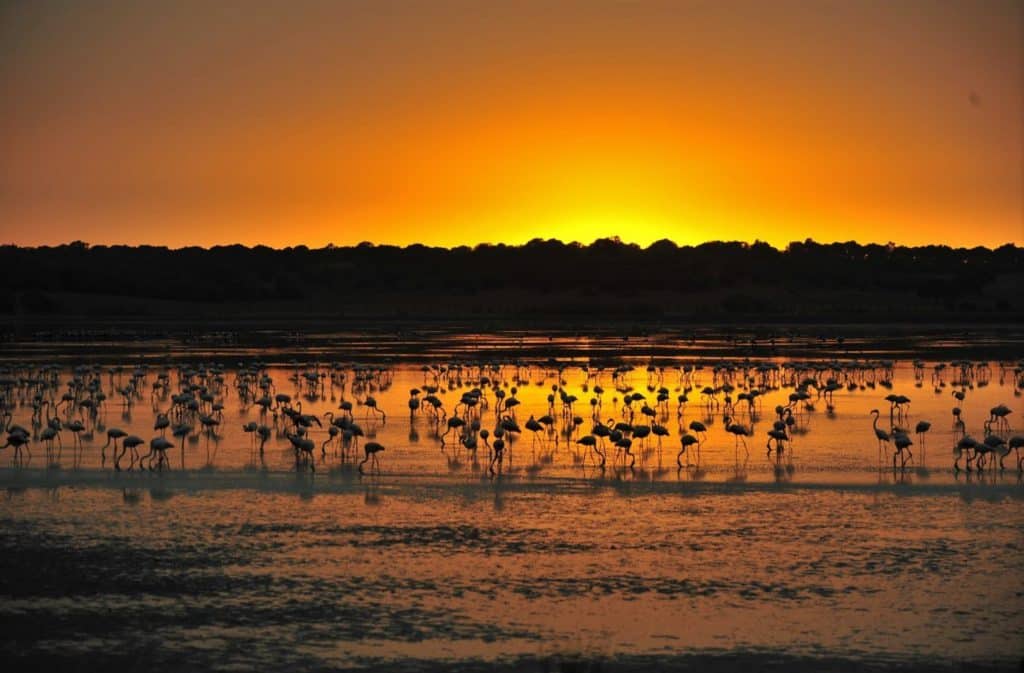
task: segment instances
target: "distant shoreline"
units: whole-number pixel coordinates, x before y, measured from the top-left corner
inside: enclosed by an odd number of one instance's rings
[[[188,321],[116,320],[104,323],[50,319],[14,326],[0,319],[0,364],[33,361],[122,364],[143,361],[159,362],[216,361],[227,363],[256,359],[270,363],[307,362],[414,363],[447,362],[547,362],[604,363],[645,361],[668,367],[715,360],[794,358],[810,360],[898,360],[947,361],[960,358],[1016,363],[1024,357],[1024,326],[1017,324],[975,324],[967,328],[953,324],[776,324],[698,325],[687,323],[616,323],[573,325],[517,322],[381,320],[343,321],[306,320]]]
[[[663,240],[644,248],[605,238],[585,247],[540,239],[521,246],[483,246],[450,249],[364,245],[314,250],[302,247],[279,250],[238,246],[180,249],[74,244],[50,248],[0,247],[0,325],[21,330],[36,325],[97,325],[142,323],[188,325],[209,331],[212,325],[277,326],[469,323],[476,325],[630,329],[634,325],[745,325],[948,324],[964,330],[979,324],[1024,324],[1024,249],[1009,244],[998,248],[907,247],[804,241],[780,251],[764,243],[708,243],[688,248]]]

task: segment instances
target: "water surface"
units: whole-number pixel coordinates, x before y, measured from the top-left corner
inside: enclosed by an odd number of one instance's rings
[[[967,379],[947,361],[881,360],[775,357],[746,362],[681,353],[676,363],[633,358],[623,345],[624,368],[581,360],[480,366],[443,357],[361,366],[265,358],[274,389],[319,418],[348,400],[365,438],[385,445],[379,475],[361,475],[332,442],[323,427],[311,426],[316,472],[296,463],[282,411],[261,459],[243,423],[274,422],[234,388],[236,365],[193,376],[214,388],[224,414],[215,434],[195,432],[171,451],[169,471],[114,470],[99,450],[112,426],[151,439],[155,414],[169,410],[170,399],[151,390],[164,361],[151,357],[101,365],[105,406],[85,433],[81,460],[71,459],[66,430],[60,460],[51,465],[39,440],[30,459],[0,469],[5,496],[0,504],[0,610],[7,625],[0,646],[19,665],[240,670],[392,667],[407,670],[655,670],[671,664],[726,670],[747,667],[819,670],[947,668],[967,664],[1015,670],[1024,650],[1024,493],[1012,453],[1005,471],[954,472],[952,406],[961,406],[966,432],[981,438],[992,406],[1012,407],[1010,437],[1020,410],[1013,362],[971,368]],[[514,412],[517,423],[552,412],[553,429],[514,437],[499,474],[492,475],[483,443],[474,454],[450,434],[440,443],[447,424],[408,410],[409,390],[435,385],[449,415],[469,389],[485,388],[486,410],[465,416],[493,432],[498,389],[520,401]],[[641,393],[652,406],[662,386],[672,398],[641,422],[662,424],[670,434],[634,444],[635,465],[609,454],[604,470],[574,442],[600,420],[623,420],[623,395]],[[880,459],[869,410],[880,409],[881,427],[889,430],[889,393],[911,397],[905,427],[927,419],[933,425],[905,468],[893,469],[889,447]],[[816,398],[798,407],[791,445],[781,458],[766,455],[767,430],[806,376],[842,381],[831,402]],[[723,408],[702,401],[700,389],[725,385],[762,392],[753,408],[736,404],[734,419],[753,428],[745,449],[723,426]],[[676,467],[679,437],[695,419],[708,427],[698,466]],[[144,384],[128,408],[117,392],[145,360]],[[13,423],[31,426],[32,402],[14,385]],[[183,372],[201,372],[200,357],[166,368],[176,392]],[[546,400],[554,385],[579,398],[568,411]],[[60,392],[72,376],[90,373],[60,364]],[[305,373],[323,373],[324,388],[308,388]],[[598,409],[589,405],[597,385],[605,389]],[[680,417],[677,396],[689,388],[689,400]],[[386,420],[362,404],[372,395]],[[13,363],[7,373],[24,377],[29,368]],[[577,414],[585,422],[567,434]]]

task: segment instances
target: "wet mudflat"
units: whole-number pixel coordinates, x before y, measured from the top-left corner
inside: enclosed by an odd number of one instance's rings
[[[628,670],[673,661],[729,670],[739,662],[837,668],[949,666],[959,661],[1015,669],[1023,637],[1024,501],[1001,488],[984,498],[951,490],[928,494],[830,489],[652,493],[623,489],[399,487],[356,483],[323,495],[236,490],[180,492],[145,489],[78,488],[9,490],[2,507],[0,542],[5,568],[0,584],[4,655],[24,667],[50,665],[229,670],[352,668],[392,665],[411,670],[533,667],[563,661],[603,662],[604,670]]]

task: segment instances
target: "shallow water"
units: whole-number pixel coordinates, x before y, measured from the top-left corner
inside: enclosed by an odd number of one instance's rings
[[[363,388],[347,383],[310,394],[289,378],[308,365],[269,368],[275,387],[319,416],[349,399],[367,437],[384,444],[380,475],[362,476],[330,446],[321,460],[319,446],[328,434],[314,425],[316,473],[297,468],[289,440],[275,431],[260,460],[241,424],[259,418],[258,407],[241,405],[225,371],[224,417],[214,438],[199,434],[171,452],[169,472],[115,471],[99,457],[105,429],[115,426],[149,439],[155,413],[170,404],[145,392],[127,410],[112,392],[77,465],[69,456],[67,431],[59,466],[48,466],[41,442],[33,443],[33,459],[0,470],[6,496],[0,503],[0,615],[9,626],[0,637],[3,657],[58,666],[241,670],[399,667],[404,669],[655,670],[671,664],[723,670],[763,667],[791,670],[951,667],[966,663],[1016,670],[1024,650],[1024,493],[1011,453],[1005,471],[953,473],[951,448],[955,436],[950,409],[959,404],[969,433],[981,438],[990,407],[1003,402],[1019,413],[1011,366],[971,377],[962,403],[953,398],[955,371],[933,380],[934,362],[917,371],[905,360],[887,374],[851,375],[857,386],[800,411],[792,445],[781,460],[765,455],[766,432],[794,389],[785,379],[765,388],[754,414],[738,408],[734,417],[754,428],[748,451],[723,429],[722,409],[701,405],[700,387],[720,384],[709,361],[686,377],[677,369],[648,371],[645,363],[613,381],[610,368],[595,377],[580,369],[506,365],[492,374],[508,397],[516,386],[518,424],[550,411],[546,397],[560,378],[588,432],[595,384],[604,387],[600,418],[622,418],[622,397],[627,387],[654,399],[650,386],[671,389],[670,405],[653,418],[670,430],[660,449],[652,436],[631,470],[610,458],[602,471],[560,432],[523,433],[511,444],[512,461],[492,478],[482,444],[476,458],[449,435],[443,451],[437,436],[446,427],[408,409],[409,388],[436,384],[448,413],[481,376],[473,367],[438,377],[414,363],[394,367]],[[887,429],[889,392],[911,397],[907,428],[924,418],[933,422],[922,452],[918,435],[907,468],[894,470],[888,451],[880,463],[869,410],[879,408]],[[676,469],[680,428],[696,418],[709,426],[697,468]],[[677,415],[676,388],[694,387],[681,420]],[[369,393],[388,416],[384,422],[359,403]],[[17,406],[13,421],[29,427],[32,411],[27,401]],[[494,428],[494,389],[480,426]]]

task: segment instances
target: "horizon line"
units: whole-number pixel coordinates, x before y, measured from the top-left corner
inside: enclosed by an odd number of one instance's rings
[[[225,248],[266,249],[277,251],[304,249],[311,251],[367,249],[372,248],[385,248],[405,250],[420,249],[452,251],[459,250],[474,250],[484,248],[523,248],[539,244],[558,244],[564,247],[577,248],[589,248],[601,242],[644,251],[656,246],[669,244],[678,249],[695,249],[709,245],[738,245],[745,248],[767,247],[779,252],[785,252],[794,245],[816,245],[826,247],[836,245],[872,246],[895,249],[911,249],[944,248],[952,250],[983,250],[992,252],[1003,248],[1022,249],[1024,246],[1012,240],[992,248],[984,245],[964,246],[954,246],[943,243],[932,243],[920,245],[903,244],[892,241],[881,243],[875,241],[863,242],[852,239],[847,240],[820,241],[810,237],[803,240],[791,240],[783,247],[758,239],[752,241],[717,239],[711,239],[698,243],[682,244],[667,237],[655,240],[646,245],[614,237],[598,237],[587,243],[578,240],[566,241],[556,237],[547,238],[537,237],[521,243],[510,243],[481,241],[471,245],[446,246],[415,242],[406,244],[366,241],[341,245],[330,242],[315,247],[304,243],[299,243],[282,247],[264,244],[234,243],[221,243],[206,245],[194,244],[175,247],[167,244],[139,243],[92,243],[80,239],[52,244],[25,245],[13,242],[0,243],[0,249],[13,248],[25,250],[55,249],[68,247],[101,248],[149,248],[164,249],[171,252],[197,249],[208,251]]]

